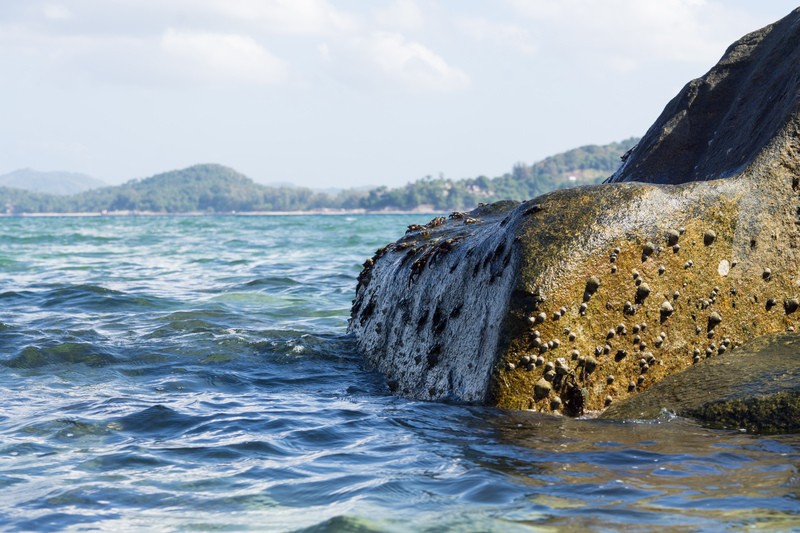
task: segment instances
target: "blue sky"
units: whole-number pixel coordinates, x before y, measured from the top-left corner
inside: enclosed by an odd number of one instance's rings
[[[583,144],[601,144],[642,134],[684,83],[708,70],[734,39],[787,15],[796,5],[788,1],[634,0],[180,0],[3,0],[0,4],[0,174],[25,167],[86,173],[111,184],[208,161],[228,165],[260,182],[287,182],[319,188],[401,184],[429,174],[457,178],[503,174],[517,161],[530,162]]]

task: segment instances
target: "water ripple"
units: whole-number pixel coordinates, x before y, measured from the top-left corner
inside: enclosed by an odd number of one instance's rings
[[[4,219],[0,225],[0,393],[0,529],[13,531],[102,530],[432,531],[631,530],[800,530],[800,436],[765,437],[704,429],[677,418],[649,424],[620,424],[589,420],[567,420],[531,413],[410,401],[390,396],[383,378],[364,366],[345,331],[352,292],[362,261],[421,217],[252,217],[45,219]]]

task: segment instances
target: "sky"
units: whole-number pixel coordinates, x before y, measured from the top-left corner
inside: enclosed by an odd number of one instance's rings
[[[518,162],[531,163],[558,152],[588,144],[603,144],[643,134],[682,85],[710,69],[735,39],[787,15],[797,4],[780,0],[304,0],[0,0],[0,175],[21,168],[84,173],[112,184],[201,163],[217,163],[229,166],[261,183],[288,183],[316,188],[400,185],[427,175],[454,178],[502,175]]]

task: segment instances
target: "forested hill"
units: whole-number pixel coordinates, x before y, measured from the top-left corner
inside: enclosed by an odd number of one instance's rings
[[[213,164],[202,164],[179,170],[156,175],[145,179],[129,181],[121,185],[100,188],[69,196],[47,195],[0,187],[0,205],[4,205],[6,213],[14,214],[51,212],[56,213],[144,212],[161,213],[222,213],[256,211],[290,211],[320,208],[329,197],[304,188],[284,187],[266,187],[225,166]]]
[[[133,180],[117,187],[110,187],[88,192],[77,199],[84,201],[79,211],[136,211],[174,213],[189,212],[278,211],[307,209],[314,202],[315,193],[307,189],[287,187],[267,187],[256,183],[249,178],[225,166],[213,164],[204,164],[161,174],[141,180]]]
[[[469,209],[480,203],[506,199],[525,200],[556,189],[583,184],[598,183],[617,169],[621,155],[635,144],[636,139],[601,146],[585,146],[547,158],[532,165],[517,164],[510,173],[494,178],[481,177],[459,180],[426,177],[398,188],[380,187],[369,191],[348,190],[332,195],[297,187],[273,187],[257,184],[247,177],[229,168],[214,164],[204,164],[128,182],[118,186],[105,187],[67,196],[43,194],[0,186],[0,206],[6,214],[134,212],[173,213],[219,213],[269,211],[293,211],[339,209],[376,211],[425,209],[440,212]]]
[[[446,211],[450,209],[466,209],[474,207],[479,203],[488,203],[501,200],[526,200],[554,190],[581,185],[600,183],[617,169],[621,162],[621,156],[636,144],[638,138],[631,138],[623,141],[601,146],[593,145],[585,146],[549,157],[532,165],[517,163],[511,172],[495,178],[481,177],[458,180],[426,177],[396,189],[381,187],[370,191],[360,202],[362,207],[370,210],[391,209],[412,209],[416,206],[428,206],[437,211]]]

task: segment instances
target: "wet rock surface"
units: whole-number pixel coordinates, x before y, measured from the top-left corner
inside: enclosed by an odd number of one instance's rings
[[[609,408],[602,414],[602,418],[622,420],[657,419],[668,413],[691,418],[716,428],[739,429],[762,433],[800,432],[800,334],[773,334],[755,339],[734,352],[706,360],[695,366],[665,379],[647,391]]]
[[[516,203],[508,202],[479,208],[468,214],[454,212],[445,223],[437,217],[427,224],[410,226],[404,237],[376,252],[374,257],[366,261],[358,282],[356,299],[352,307],[350,329],[356,334],[359,348],[375,366],[388,377],[390,387],[398,393],[417,398],[485,402],[490,379],[497,361],[497,348],[501,341],[502,324],[508,309],[508,295],[514,282],[511,265],[517,263],[519,250],[513,246],[514,231],[496,231],[509,225],[503,218]],[[510,367],[521,363],[516,360],[508,362]],[[529,325],[538,319],[531,316]]]
[[[774,25],[742,38],[710,73],[686,86],[692,98],[676,98],[614,177],[609,184],[554,192],[523,203],[502,202],[411,227],[405,236],[377,252],[360,275],[349,326],[367,360],[384,373],[393,391],[420,399],[445,399],[576,415],[588,410],[600,411],[653,386],[667,376],[731,350],[754,337],[798,328],[800,316],[800,132],[799,9]],[[711,135],[709,120],[725,121],[724,104],[733,115],[744,112],[740,100],[757,99],[747,110],[758,123],[758,134],[748,137]],[[779,101],[766,111],[761,104],[765,85]],[[739,96],[718,101],[713,89],[722,85]],[[667,166],[673,152],[693,165]],[[750,124],[739,116],[732,125]],[[671,134],[688,137],[670,142]]]

